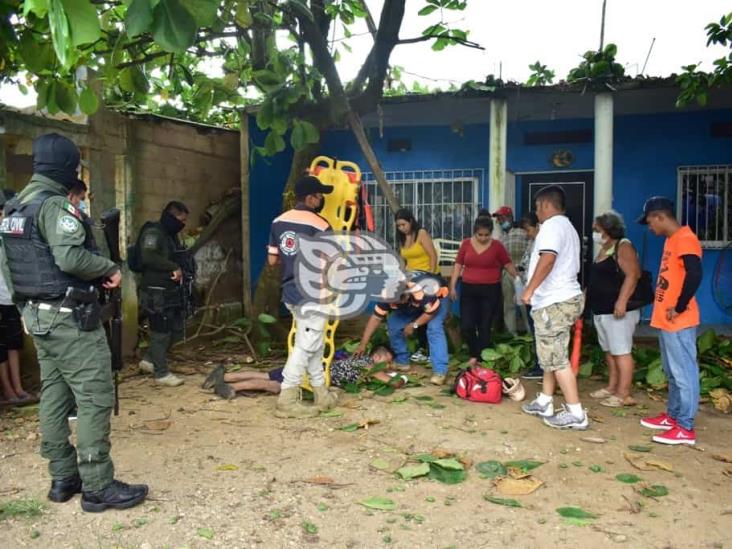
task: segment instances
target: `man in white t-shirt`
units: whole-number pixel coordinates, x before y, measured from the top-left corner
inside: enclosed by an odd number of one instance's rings
[[[584,309],[584,299],[578,279],[580,268],[580,242],[578,234],[565,214],[565,195],[560,186],[549,186],[540,190],[535,199],[536,213],[541,225],[530,260],[527,285],[523,297],[523,302],[532,306],[531,314],[535,324],[535,336],[538,361],[544,372],[542,390],[532,402],[525,404],[522,408],[525,413],[543,417],[545,425],[562,429],[587,429],[588,420],[579,400],[576,378],[570,366],[569,355],[570,331]],[[567,405],[555,414],[552,398],[558,382]]]

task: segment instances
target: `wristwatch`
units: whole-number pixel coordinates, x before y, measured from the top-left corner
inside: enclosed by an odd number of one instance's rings
[[[416,322],[414,322],[412,326],[415,330],[419,329],[420,325]]]

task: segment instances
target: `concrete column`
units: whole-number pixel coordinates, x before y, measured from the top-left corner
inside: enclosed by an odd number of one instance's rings
[[[507,133],[507,100],[495,98],[491,100],[490,117],[489,182],[488,208],[492,212],[504,204],[506,196],[506,155]]]
[[[115,207],[121,211],[120,226],[120,251],[123,258],[127,257],[127,246],[133,243],[135,239],[134,228],[134,209],[135,205],[134,180],[132,157],[134,153],[133,130],[130,119],[124,119],[124,154],[114,154],[114,179]],[[138,306],[136,282],[134,274],[129,270],[125,260],[123,264],[122,305],[123,314],[122,331],[122,346],[123,356],[129,357],[133,355],[137,343],[138,329]]]
[[[612,208],[613,196],[613,129],[614,125],[613,110],[613,97],[611,93],[600,93],[595,96],[594,157],[594,196],[593,215],[596,216]]]

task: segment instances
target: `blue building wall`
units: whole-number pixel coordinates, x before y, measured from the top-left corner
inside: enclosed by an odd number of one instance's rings
[[[644,234],[644,227],[633,223],[647,197],[659,194],[676,199],[677,167],[685,165],[732,164],[732,139],[711,139],[709,126],[711,121],[732,121],[732,110],[726,110],[615,117],[614,172],[614,208],[625,216],[631,238],[644,258],[644,268],[657,273],[663,240],[650,234]],[[384,128],[382,137],[376,129],[369,129],[369,138],[385,171],[483,168],[488,172],[489,128],[487,124],[465,125],[461,134],[446,126],[415,126]],[[562,145],[524,145],[524,133],[533,132],[593,129],[593,119],[564,120],[509,123],[507,140],[507,169],[513,173],[563,171],[550,166],[550,156],[558,149],[570,150],[574,156],[571,170],[592,170],[594,166],[594,143],[577,143]],[[272,159],[270,167],[260,160],[252,172],[252,275],[255,281],[265,257],[259,259],[255,253],[266,245],[269,223],[279,212],[282,190],[288,171],[292,153],[285,152]],[[732,324],[732,316],[724,314],[714,301],[712,295],[712,278],[719,252],[705,249],[703,262],[705,275],[698,295],[704,324]],[[322,154],[355,162],[368,172],[368,167],[350,131],[332,131],[323,136]],[[388,139],[409,138],[413,149],[405,152],[387,152]],[[521,205],[520,178],[517,178],[516,204]],[[254,140],[262,142],[262,134],[253,127],[251,134]],[[489,198],[485,181],[481,193],[485,206]]]
[[[254,165],[250,167],[250,235],[251,257],[250,273],[252,284],[256,284],[266,260],[266,247],[268,243],[270,226],[273,219],[281,213],[282,201],[282,195],[289,172],[293,154],[293,150],[289,148],[273,157],[266,158],[256,155]],[[266,134],[258,129],[252,117],[250,124],[249,133],[251,142],[250,147],[263,145]]]
[[[628,222],[629,236],[642,252],[645,228],[633,222],[640,212],[644,199],[654,195],[666,195],[676,202],[677,188],[677,167],[688,165],[732,164],[732,139],[711,139],[710,134],[710,122],[715,121],[732,121],[732,110],[620,117],[615,120],[614,177],[614,208],[624,214]],[[702,314],[702,322],[710,324],[732,324],[732,316],[726,314],[714,303],[712,285],[714,271],[720,252],[715,250],[703,250],[704,279],[697,295]],[[647,233],[644,267],[657,274],[664,240]]]

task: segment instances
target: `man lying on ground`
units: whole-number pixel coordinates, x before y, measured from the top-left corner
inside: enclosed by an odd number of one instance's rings
[[[203,389],[213,389],[218,396],[227,399],[234,399],[237,392],[250,391],[260,391],[275,394],[280,393],[283,376],[283,367],[276,368],[268,372],[256,371],[246,371],[225,373],[225,367],[221,364],[211,372],[202,385]],[[330,368],[330,385],[337,387],[343,387],[349,383],[356,383],[363,371],[382,363],[391,364],[394,359],[394,353],[390,348],[384,345],[375,346],[369,356],[353,356],[346,359],[334,361]],[[386,383],[390,382],[396,373],[383,370],[374,373],[373,378]],[[404,377],[401,384],[405,382]]]

